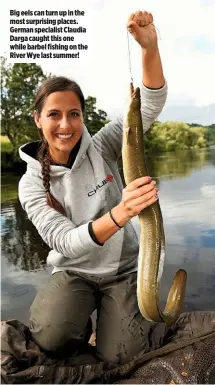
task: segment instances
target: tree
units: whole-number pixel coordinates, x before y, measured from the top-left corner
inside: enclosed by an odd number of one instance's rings
[[[14,157],[15,156],[19,146],[27,141],[38,139],[37,131],[32,117],[34,96],[38,86],[46,77],[43,72],[40,66],[33,63],[16,63],[13,65],[7,65],[5,58],[1,57],[1,64],[2,71],[1,82],[1,103],[2,125],[2,130],[8,137],[13,148]]]
[[[206,136],[205,134],[208,144],[210,145],[214,145],[215,143],[215,124],[212,124],[206,127],[207,129]]]
[[[96,111],[96,98],[89,95],[85,101],[85,109],[84,120],[90,134],[92,135],[96,133],[98,131],[108,122],[107,119],[107,114],[105,111],[98,109],[98,111]]]
[[[208,144],[207,134],[208,130],[206,127],[190,125],[186,124],[188,123],[180,122],[167,121],[162,123],[155,122],[150,129],[146,134],[144,138],[146,151],[158,151],[156,152],[164,151],[185,150],[189,148],[199,148],[206,147]]]

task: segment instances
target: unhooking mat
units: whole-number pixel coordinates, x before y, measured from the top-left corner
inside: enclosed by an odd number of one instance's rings
[[[1,331],[1,373],[2,383],[11,384],[17,383],[24,384],[65,384],[92,383],[97,384],[110,383],[165,384],[182,384],[190,383],[195,384],[200,383],[215,384],[215,311],[211,312],[201,312],[183,313],[169,331],[167,339],[163,347],[135,357],[128,364],[120,365],[113,365],[98,361],[95,356],[95,348],[89,345],[89,351],[77,357],[68,357],[64,359],[57,359],[44,354],[32,339],[28,327],[16,320],[3,321]]]

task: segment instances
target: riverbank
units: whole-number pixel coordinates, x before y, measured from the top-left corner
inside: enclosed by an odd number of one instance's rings
[[[0,136],[1,148],[1,173],[12,173],[16,172],[17,174],[21,174],[25,172],[26,168],[26,163],[24,162],[17,156],[16,160],[14,160],[14,154],[12,150],[12,146],[7,136]],[[147,157],[152,157],[153,159],[153,154],[156,154],[156,156],[166,157],[165,167],[169,169],[170,173],[180,166],[177,164],[172,164],[172,159],[178,156],[178,153],[180,153],[180,157],[182,156],[186,158],[188,153],[192,155],[192,159],[193,161],[193,156],[198,158],[202,156],[206,150],[214,148],[214,144],[210,146],[202,147],[203,148],[174,149],[170,151],[159,151],[157,150],[155,151],[148,149],[145,150]],[[121,171],[122,168],[122,163],[120,158],[119,163],[119,167]],[[160,176],[155,171],[153,166],[152,171],[154,175]],[[166,162],[172,165],[167,166]]]
[[[9,172],[13,172],[15,171],[19,173],[23,173],[24,172],[26,168],[26,164],[22,161],[17,158],[17,160],[14,160],[14,156],[12,146],[7,136],[1,135],[0,139],[1,147],[1,172],[4,173]]]

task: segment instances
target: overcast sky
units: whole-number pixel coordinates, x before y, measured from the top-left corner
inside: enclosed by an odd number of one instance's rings
[[[58,10],[79,8],[86,11],[86,16],[81,24],[87,26],[87,35],[81,37],[89,46],[88,52],[81,54],[79,59],[44,60],[39,62],[45,72],[50,72],[56,75],[66,75],[78,81],[86,97],[90,95],[97,97],[98,107],[110,113],[117,111],[124,106],[127,95],[130,80],[128,58],[126,22],[130,13],[140,9],[153,13],[155,26],[159,29],[159,45],[164,69],[164,73],[168,83],[169,93],[165,109],[172,106],[187,105],[197,107],[203,107],[209,104],[215,103],[215,78],[214,74],[215,62],[215,31],[214,27],[215,13],[215,0],[147,0],[143,1],[137,0],[128,1],[110,0],[87,0],[71,1],[63,0],[57,4],[53,5],[54,2],[37,0],[36,5],[29,6],[30,3],[25,0],[19,0],[18,6],[16,1],[11,0],[4,5],[3,20],[1,27],[1,40],[2,53],[6,51],[8,45],[9,25],[9,9],[18,9]],[[130,41],[132,68],[132,73],[136,86],[141,80],[141,61],[140,48],[131,36]]]

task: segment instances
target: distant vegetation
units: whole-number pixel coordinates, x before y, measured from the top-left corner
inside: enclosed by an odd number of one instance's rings
[[[181,150],[185,150],[191,148],[201,148],[208,147],[215,144],[215,124],[208,126],[203,126],[196,124],[191,124],[180,122],[167,121],[161,123],[159,122],[155,122],[145,136],[145,147],[147,151],[154,151],[159,152]]]
[[[43,72],[41,67],[35,64],[21,63],[7,64],[5,58],[1,57],[1,110],[2,122],[1,151],[2,171],[7,170],[13,170],[15,166],[20,167],[21,163],[18,154],[18,148],[24,143],[38,139],[37,130],[32,117],[34,96],[37,89],[43,80],[48,78]],[[160,122],[156,121],[145,135],[145,148],[147,152],[159,152],[181,150],[185,150],[191,148],[202,148],[215,144],[215,124],[206,127],[195,124],[189,124],[181,122]],[[107,122],[107,112],[96,108],[96,97],[88,96],[86,99],[85,123],[91,135],[100,130]]]

